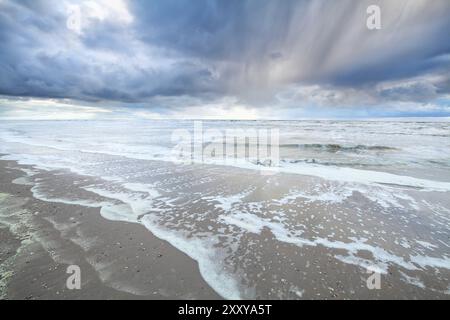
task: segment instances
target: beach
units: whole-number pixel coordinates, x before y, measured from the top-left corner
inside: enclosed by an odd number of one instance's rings
[[[48,123],[12,123],[1,131],[0,192],[0,248],[1,294],[4,299],[345,299],[448,299],[450,283],[449,180],[445,174],[447,152],[438,159],[437,153],[407,153],[410,136],[381,145],[382,135],[401,136],[396,133],[375,129],[381,124],[339,123],[340,137],[336,138],[337,128],[332,129],[333,138],[311,136],[315,123],[283,125],[302,126],[282,132],[280,165],[277,169],[255,164],[201,163],[180,164],[165,159],[170,142],[145,142],[159,132],[158,139],[167,131],[167,123],[133,123],[134,133],[128,123],[74,122],[68,123],[53,138],[48,132],[58,132]],[[424,141],[434,140],[436,144],[427,146],[435,151],[444,146],[436,140],[446,141],[447,124],[422,125],[429,131],[417,131],[417,124],[407,124],[401,129],[404,134],[421,134]],[[381,141],[348,143],[342,131],[349,130],[351,136],[357,127],[372,128]],[[66,285],[68,267],[75,265],[81,269],[81,290],[69,290]],[[111,128],[127,128],[128,133],[111,137]],[[292,137],[309,131],[308,143]],[[413,156],[415,164],[421,156],[423,167],[411,163]],[[190,123],[175,123],[176,127],[193,125]],[[439,163],[430,166],[428,156]],[[295,149],[289,139],[297,139]],[[263,124],[237,123],[244,126]]]
[[[270,316],[302,310],[301,300],[450,300],[450,0],[270,1],[238,0],[156,1],[100,0],[26,1],[0,0],[0,300],[157,300],[152,310],[183,317]]]
[[[151,234],[143,226],[125,223],[108,221],[101,217],[99,209],[53,202],[47,202],[35,199],[30,191],[30,186],[11,183],[23,175],[15,162],[1,161],[0,190],[1,213],[0,220],[0,272],[0,295],[2,299],[62,299],[193,299],[221,299],[201,278],[196,263],[184,254]],[[81,267],[82,290],[67,290],[66,281],[69,276],[66,272],[68,266],[75,264]]]

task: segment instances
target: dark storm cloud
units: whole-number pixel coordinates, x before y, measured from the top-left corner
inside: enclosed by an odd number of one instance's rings
[[[360,103],[381,104],[393,101],[427,102],[448,95],[448,78],[445,74],[450,72],[450,41],[448,35],[450,28],[450,2],[446,0],[424,1],[363,1],[349,0],[335,1],[313,0],[169,0],[159,1],[137,0],[128,2],[120,0],[100,1],[95,5],[88,1],[0,0],[0,96],[65,98],[90,101],[104,100],[130,103],[147,102],[158,96],[177,97],[191,96],[208,100],[231,96],[247,103],[257,105],[262,101],[278,103],[277,96],[297,96],[304,100],[313,88],[314,96],[337,106],[344,103]],[[371,31],[366,28],[366,7],[371,4],[378,4],[382,10],[382,30]],[[67,28],[68,8],[77,4],[81,9],[82,32],[77,33]]]
[[[276,50],[277,45],[281,45],[284,37],[288,32],[289,25],[292,19],[292,9],[305,7],[304,1],[286,0],[281,2],[277,1],[244,1],[240,0],[218,1],[201,0],[197,1],[181,0],[155,1],[151,2],[140,0],[130,3],[137,16],[142,39],[149,42],[158,44],[175,49],[191,56],[214,60],[231,59],[239,61],[249,58],[248,54],[252,51],[256,54],[255,59],[262,53]]]
[[[161,59],[161,53],[154,57],[145,44],[135,42],[131,25],[126,26],[116,23],[114,17],[109,20],[93,19],[83,21],[88,26],[82,34],[78,35],[66,28],[67,12],[65,5],[47,1],[27,1],[19,2],[1,1],[0,6],[0,95],[79,99],[84,100],[116,100],[128,102],[139,101],[146,98],[158,95],[196,94],[205,91],[214,91],[208,68],[195,63],[178,59],[163,62],[163,66],[139,60],[138,55],[151,59]]]
[[[421,1],[341,1],[337,2],[323,1],[301,1],[241,0],[219,1],[200,0],[196,1],[180,0],[158,1],[150,2],[142,0],[132,2],[132,8],[136,13],[141,40],[177,50],[181,54],[212,61],[228,62],[233,66],[238,65],[234,71],[254,73],[256,78],[267,75],[271,57],[287,57],[284,64],[290,69],[286,81],[299,81],[329,83],[337,85],[358,85],[413,76],[432,70],[438,69],[443,65],[434,58],[450,53],[450,41],[448,35],[450,28],[450,3],[446,1],[436,1],[432,3]],[[383,12],[384,29],[379,31],[366,30],[366,8],[373,3],[379,4]],[[249,74],[247,80],[254,80]]]

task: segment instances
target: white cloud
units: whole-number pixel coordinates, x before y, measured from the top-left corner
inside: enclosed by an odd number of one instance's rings
[[[96,0],[98,1],[86,0],[77,1],[71,0],[65,0],[64,5],[65,5],[68,22],[67,26],[70,29],[81,35],[90,29],[94,23],[104,23],[106,22],[120,25],[123,27],[130,25],[135,19],[129,10],[125,1],[123,0]]]
[[[108,114],[112,114],[112,110],[99,107],[95,107],[83,105],[79,105],[69,101],[60,101],[53,99],[12,99],[0,98],[0,120],[71,120],[75,119],[82,120],[86,120],[93,119],[100,116],[103,117]]]
[[[132,23],[134,19],[127,6],[126,2],[123,0],[97,0],[95,1],[83,1],[82,4],[85,8],[83,11],[87,13],[88,17],[102,21],[107,20],[115,21],[121,23],[128,24]]]

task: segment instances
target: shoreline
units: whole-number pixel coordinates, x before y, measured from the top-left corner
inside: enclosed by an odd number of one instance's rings
[[[142,223],[122,221],[112,221],[103,216],[100,208],[70,204],[44,200],[36,199],[26,178],[31,171],[32,180],[39,184],[45,178],[48,190],[56,197],[63,195],[71,199],[83,199],[99,204],[104,196],[81,193],[91,188],[83,186],[98,183],[93,177],[80,175],[63,170],[41,171],[29,165],[21,165],[11,160],[0,160],[0,169],[0,292],[3,288],[5,299],[173,299],[181,300],[200,299],[223,299],[203,277],[201,263],[184,253],[178,243],[169,242],[159,239]],[[361,242],[347,243],[337,241],[329,242],[326,237],[314,240],[313,232],[296,242],[291,238],[280,238],[275,225],[258,227],[242,226],[251,232],[242,235],[242,243],[236,251],[239,255],[229,257],[226,265],[218,263],[224,268],[235,268],[246,267],[245,282],[241,292],[244,299],[391,299],[450,299],[445,283],[439,282],[447,278],[447,273],[426,275],[424,267],[416,272],[414,266],[409,264],[405,270],[400,262],[395,263],[397,256],[375,256],[379,247]],[[394,261],[382,274],[383,290],[368,290],[366,286],[367,273],[362,264],[373,259],[388,259]],[[66,290],[67,270],[68,265],[79,265],[82,273],[82,290]],[[234,174],[226,176],[233,188],[245,186],[254,174],[241,172],[242,176]],[[302,202],[314,216],[325,216],[330,213],[328,208]],[[207,207],[195,206],[182,209],[197,214],[211,214]],[[253,180],[253,187],[258,188],[267,183],[266,179]],[[283,176],[286,185],[298,183],[296,179]],[[241,260],[240,254],[246,251],[245,259],[256,256],[256,260]],[[246,220],[229,220],[233,224],[240,225]],[[307,219],[309,228],[317,224]],[[228,245],[225,241],[219,244],[226,250]],[[223,199],[222,206],[227,206],[227,200]],[[211,204],[209,208],[217,209],[217,205]],[[276,195],[268,191],[271,199]],[[208,227],[201,222],[199,227]],[[196,170],[197,175],[205,172]],[[214,174],[220,173],[216,167]],[[352,245],[360,247],[357,251]]]
[[[33,197],[30,186],[11,182],[24,176],[23,172],[15,168],[31,169],[31,166],[18,165],[15,161],[2,161],[0,163],[0,201],[2,209],[0,220],[0,242],[2,246],[0,252],[0,287],[4,292],[0,294],[5,299],[163,299],[222,299],[201,277],[197,262],[165,241],[159,239],[141,224],[109,221],[100,216],[100,208],[89,208],[83,206],[41,201]],[[67,278],[71,275],[66,273],[68,265],[78,265],[81,270],[81,290],[67,290],[66,285]]]

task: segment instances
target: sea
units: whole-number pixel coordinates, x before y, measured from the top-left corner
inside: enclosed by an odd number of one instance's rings
[[[435,120],[390,120],[207,121],[177,120],[0,121],[0,159],[13,160],[28,167],[23,171],[36,199],[98,208],[105,219],[142,224],[157,237],[166,241],[198,262],[200,272],[209,285],[223,297],[231,299],[262,297],[290,298],[292,294],[301,297],[306,287],[313,291],[315,286],[304,279],[316,275],[317,270],[313,271],[314,257],[328,256],[336,262],[336,269],[354,268],[364,275],[368,269],[384,274],[397,270],[399,281],[418,289],[450,294],[450,122]],[[223,156],[221,147],[211,148],[213,139],[219,147],[223,142],[218,137],[226,136],[230,132],[239,132],[245,136],[233,140],[233,148],[244,144],[244,151]],[[254,133],[271,152],[260,159],[249,150]],[[296,280],[284,269],[297,266],[303,273],[303,280]],[[73,182],[63,188],[54,185],[64,175],[70,175]],[[40,172],[45,172],[49,179],[33,179]],[[261,139],[266,134],[272,138]]]

